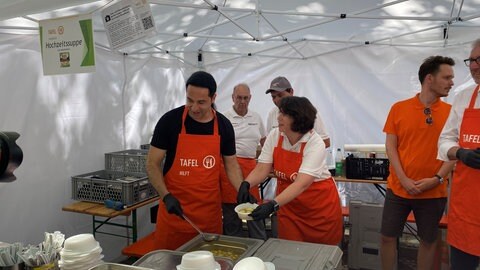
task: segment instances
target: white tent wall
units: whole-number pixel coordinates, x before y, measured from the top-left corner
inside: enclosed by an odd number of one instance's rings
[[[68,236],[92,231],[91,216],[60,211],[62,206],[71,203],[71,176],[104,169],[104,153],[139,147],[143,143],[148,143],[157,120],[165,112],[183,102],[184,80],[182,69],[176,63],[152,58],[142,59],[113,54],[97,48],[96,53],[97,72],[87,74],[43,76],[38,35],[0,35],[0,58],[3,64],[0,73],[1,86],[0,95],[0,131],[16,131],[21,135],[17,142],[23,150],[24,157],[22,165],[14,172],[18,180],[8,183],[0,182],[0,242],[39,244],[43,239],[43,233],[59,230]],[[97,238],[104,249],[105,260],[110,261],[119,257],[121,248],[126,245],[126,240],[98,234]],[[142,236],[152,231],[148,208],[144,207],[138,211],[139,235]],[[125,233],[125,229],[116,229],[109,227],[115,233]],[[125,217],[118,217],[116,222],[124,222]]]
[[[102,169],[104,165],[104,153],[131,148],[138,148],[140,144],[148,143],[158,118],[167,111],[185,102],[185,80],[194,69],[175,60],[166,60],[148,56],[140,57],[119,55],[97,48],[96,53],[97,72],[86,74],[43,76],[37,35],[14,35],[0,34],[0,59],[3,64],[0,68],[0,131],[16,131],[22,135],[18,141],[24,152],[23,164],[14,172],[18,179],[10,183],[0,183],[0,241],[36,244],[43,240],[43,232],[59,230],[70,236],[78,233],[91,232],[91,216],[62,212],[60,207],[71,202],[71,176]],[[341,147],[346,143],[384,143],[383,125],[389,109],[394,102],[413,96],[419,89],[417,73],[421,61],[427,56],[436,54],[452,56],[457,62],[455,84],[460,85],[471,83],[468,70],[461,61],[469,54],[469,45],[446,48],[418,48],[387,46],[363,46],[328,54],[307,60],[276,59],[252,56],[205,67],[216,77],[218,86],[217,106],[220,112],[228,109],[232,103],[230,95],[235,83],[246,82],[251,86],[253,97],[250,107],[265,117],[273,105],[265,91],[274,77],[284,75],[291,81],[296,95],[308,97],[319,110],[331,136],[333,147]],[[107,262],[119,259],[121,247],[125,246],[126,240],[109,236],[98,235]],[[143,207],[138,214],[140,237],[154,230],[148,215],[148,207]],[[357,194],[378,200],[377,191],[365,192],[352,186]],[[313,55],[317,51],[316,44],[303,44]]]
[[[223,64],[209,69],[215,76],[219,82],[217,105],[220,111],[226,110],[232,105],[231,94],[234,84],[241,82],[245,82],[250,85],[252,92],[251,108],[255,110],[266,117],[273,105],[269,95],[264,94],[272,79],[277,76],[284,76],[288,78],[295,91],[295,95],[308,97],[319,111],[332,139],[332,148],[341,147],[345,144],[358,143],[384,143],[385,136],[382,130],[390,107],[394,102],[411,97],[420,90],[420,83],[418,77],[418,68],[425,58],[432,55],[443,55],[451,57],[456,61],[455,72],[455,82],[457,86],[471,81],[468,69],[463,62],[470,52],[470,44],[461,47],[439,48],[415,48],[387,46],[364,46],[338,52],[307,60],[287,60],[270,59],[266,61],[257,57],[244,58],[236,62]],[[311,50],[316,51],[312,45]],[[452,99],[451,94],[447,100]]]

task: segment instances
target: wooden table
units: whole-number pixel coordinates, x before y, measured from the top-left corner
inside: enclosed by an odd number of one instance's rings
[[[157,196],[118,211],[107,207],[101,203],[79,201],[62,207],[62,211],[65,211],[92,215],[93,235],[97,233],[104,234],[126,238],[135,242],[137,241],[137,219],[136,210],[141,207],[158,201],[159,197]],[[112,233],[98,230],[104,225],[107,225],[126,228],[128,233],[125,235]],[[126,216],[126,223],[124,224],[109,221],[118,216]],[[130,225],[127,218],[132,214],[132,220]],[[102,219],[98,219],[97,217],[102,217]],[[130,229],[132,233],[130,237]]]
[[[384,186],[381,185],[387,184],[387,181],[386,180],[378,179],[349,179],[342,176],[335,176],[334,178],[336,182],[340,182],[357,183],[362,183],[373,184],[383,197],[385,197],[386,190]]]

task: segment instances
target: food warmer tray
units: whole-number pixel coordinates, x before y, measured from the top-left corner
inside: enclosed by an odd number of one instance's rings
[[[261,258],[264,261],[268,261],[273,263],[277,270],[319,270],[336,269],[339,267],[343,252],[341,250],[338,246],[317,244],[271,238],[255,252],[254,256]]]
[[[206,242],[202,239],[200,235],[197,236],[177,249],[177,251],[189,252],[193,251],[202,250],[211,251],[215,257],[224,257],[231,260],[235,263],[241,259],[247,257],[252,256],[255,251],[265,242],[259,239],[237,237],[231,236],[219,235],[219,239],[211,242]],[[228,254],[226,256],[222,254]]]
[[[103,263],[90,268],[88,269],[91,270],[153,270],[155,269],[141,267],[128,265],[113,263]]]
[[[176,266],[181,264],[182,255],[187,252],[174,251],[168,250],[156,250],[146,254],[136,261],[133,265],[136,266],[149,268],[157,270],[177,270]],[[220,265],[222,270],[229,270],[233,269],[233,264],[230,260],[223,258],[215,257],[215,259]]]

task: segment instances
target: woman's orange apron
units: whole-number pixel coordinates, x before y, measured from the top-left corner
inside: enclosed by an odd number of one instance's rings
[[[343,223],[339,198],[336,186],[332,178],[321,181],[314,182],[303,192],[290,202],[282,206],[278,212],[278,238],[291,240],[334,245],[338,244],[341,240],[343,233]],[[275,148],[273,155],[274,171],[278,180],[277,185],[277,195],[286,189],[295,179],[302,162],[303,156],[303,149],[307,143],[302,143],[301,149],[299,153],[289,151],[282,149],[283,136],[281,135]]]
[[[172,166],[165,176],[165,183],[168,191],[180,201],[184,214],[188,217],[204,232],[221,234],[222,230],[220,188],[219,183],[220,161],[220,139],[215,111],[212,110],[214,114],[214,135],[200,135],[186,134],[185,121],[188,111],[185,107],[182,119],[182,129],[179,135],[174,161]],[[190,240],[198,234],[191,225],[177,215],[168,213],[164,204],[161,200],[156,223],[155,241],[156,249],[167,249],[174,250]]]
[[[448,214],[448,227],[447,240],[449,244],[469,254],[480,256],[480,217],[478,208],[480,204],[480,170],[469,167],[461,162],[457,162],[452,181]],[[459,145],[461,148],[474,149],[480,148],[480,142],[478,139],[480,135],[480,109],[473,109],[478,93],[479,88],[478,85],[474,91],[468,108],[465,109],[463,118],[459,133]]]
[[[220,175],[221,185],[221,191],[222,203],[232,203],[237,204],[237,192],[229,180],[222,162],[221,164],[221,171]],[[236,157],[241,168],[242,172],[244,178],[246,178],[251,171],[255,168],[256,164],[256,159]],[[258,186],[250,187],[250,192],[257,200],[257,202],[260,202],[260,198]]]

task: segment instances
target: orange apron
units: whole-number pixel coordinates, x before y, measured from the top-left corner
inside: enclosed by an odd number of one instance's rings
[[[449,244],[469,254],[480,256],[480,216],[477,208],[480,204],[480,170],[469,167],[461,162],[457,162],[452,181],[448,215],[448,227],[447,240]],[[480,136],[480,109],[474,109],[474,105],[478,94],[479,87],[478,85],[474,91],[468,108],[465,109],[463,118],[459,133],[459,146],[462,148],[475,149],[480,147],[480,142],[472,140],[468,141],[469,135]]]
[[[188,217],[204,232],[222,234],[221,204],[219,180],[220,156],[220,139],[215,111],[212,110],[214,114],[214,135],[201,135],[187,134],[184,123],[189,110],[185,107],[182,119],[182,129],[179,136],[173,165],[164,177],[166,186],[170,193],[180,201],[184,214]],[[161,200],[156,223],[155,241],[156,249],[167,249],[174,250],[190,240],[198,234],[190,224],[176,215],[167,213],[165,206]]]
[[[223,163],[221,163],[221,169],[220,176],[222,203],[232,203],[237,204],[237,192],[229,180],[226,173]],[[255,168],[256,164],[256,159],[236,157],[242,171],[243,178],[247,177],[250,172]],[[250,192],[257,200],[257,202],[260,202],[259,190],[258,186],[250,187]]]
[[[279,238],[298,241],[335,245],[341,241],[343,233],[343,223],[340,202],[336,186],[332,178],[321,181],[314,182],[303,192],[290,202],[282,206],[278,212],[278,234]],[[303,156],[303,149],[307,143],[302,143],[301,149],[299,153],[289,151],[282,149],[283,136],[281,135],[275,148],[273,153],[274,167],[274,172],[277,178],[277,195],[284,191],[295,179],[302,162]]]

